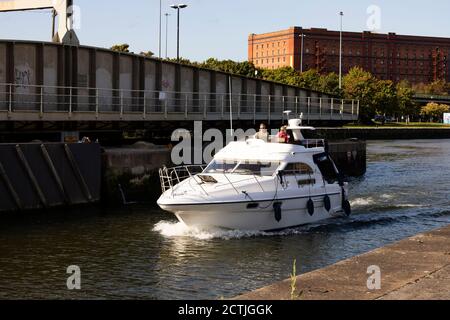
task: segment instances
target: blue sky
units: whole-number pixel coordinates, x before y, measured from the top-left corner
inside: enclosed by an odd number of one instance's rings
[[[182,10],[181,21],[181,56],[200,61],[212,56],[222,59],[247,60],[247,38],[249,33],[260,33],[283,29],[296,25],[307,28],[316,27],[339,29],[339,11],[345,11],[344,30],[357,31],[367,30],[366,22],[368,18],[367,9],[371,4],[381,7],[381,32],[395,32],[399,34],[411,34],[450,37],[450,20],[448,16],[450,9],[450,0],[419,1],[415,0],[376,1],[356,0],[329,1],[321,0],[191,0],[183,0],[189,7]],[[159,0],[130,0],[126,1],[96,0],[74,0],[75,4],[81,8],[81,29],[77,31],[81,44],[102,47],[108,47],[118,43],[129,43],[132,51],[137,52],[149,50],[158,53]],[[14,13],[0,13],[0,39],[39,40],[49,41],[51,30],[50,11],[31,11]],[[174,1],[163,0],[163,12],[171,13],[169,24],[169,56],[174,57],[176,53],[176,12],[168,7]],[[163,29],[163,55],[165,51],[165,33]]]

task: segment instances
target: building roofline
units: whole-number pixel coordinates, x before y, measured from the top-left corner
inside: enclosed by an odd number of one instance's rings
[[[354,31],[343,31],[343,35],[349,35],[357,37],[361,37],[362,36],[366,38],[368,37],[376,39],[386,39],[407,40],[411,40],[419,38],[428,41],[441,41],[450,42],[450,35],[447,37],[430,36],[418,35],[402,34],[398,34],[394,32],[382,33],[378,33],[365,30],[360,32]],[[257,40],[261,38],[265,38],[279,35],[280,36],[294,33],[295,34],[299,34],[303,32],[307,33],[311,32],[318,33],[323,32],[324,34],[335,33],[339,33],[339,30],[329,30],[325,28],[319,28],[313,27],[308,29],[296,26],[285,29],[271,32],[267,32],[258,34],[253,33],[249,35],[249,40]]]

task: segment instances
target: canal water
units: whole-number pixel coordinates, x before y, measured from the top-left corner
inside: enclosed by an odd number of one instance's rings
[[[351,194],[354,216],[276,233],[187,229],[159,210],[141,206],[122,209],[75,209],[43,214],[38,213],[19,216],[13,215],[0,217],[0,299],[210,299],[228,298],[289,277],[294,259],[298,262],[297,269],[302,273],[317,269],[413,235],[450,224],[450,140],[418,140],[414,141],[377,141],[368,143],[368,173],[363,177],[351,181]],[[67,266],[78,265],[81,270],[81,291],[67,290]]]

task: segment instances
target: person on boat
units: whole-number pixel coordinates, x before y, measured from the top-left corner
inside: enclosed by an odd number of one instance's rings
[[[283,126],[282,128],[281,126],[280,132],[278,134],[279,143],[288,143],[290,138],[288,133],[287,132],[287,126]]]
[[[267,127],[263,122],[260,126],[260,128],[259,132],[256,133],[254,137],[255,139],[264,140],[266,142],[270,141],[269,140],[269,134],[267,128]]]

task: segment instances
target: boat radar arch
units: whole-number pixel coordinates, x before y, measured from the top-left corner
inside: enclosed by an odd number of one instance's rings
[[[302,126],[302,119],[291,119],[293,120],[289,120],[289,125],[287,129],[292,131],[294,138],[295,141],[300,141],[305,140],[305,137],[303,135],[302,130],[310,130],[312,131],[317,130],[313,127]]]

